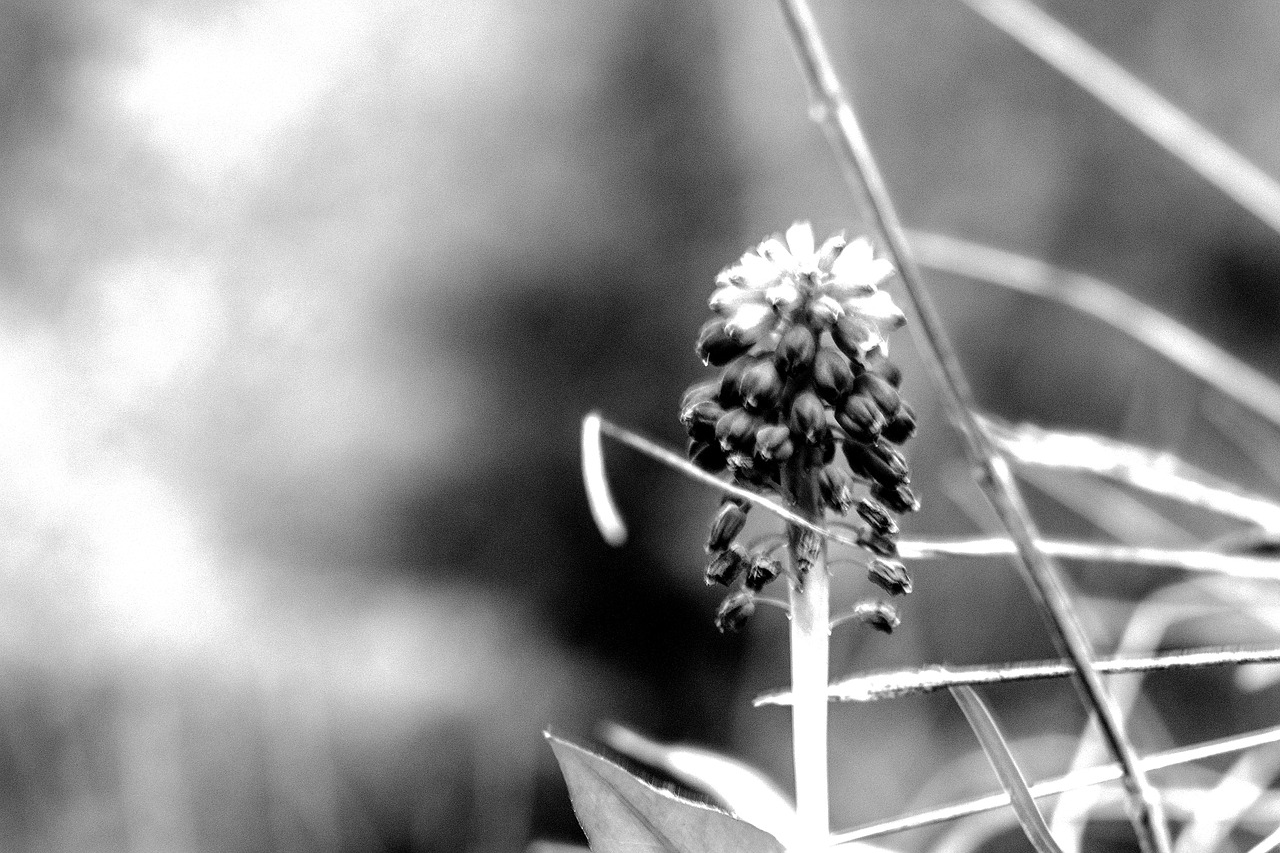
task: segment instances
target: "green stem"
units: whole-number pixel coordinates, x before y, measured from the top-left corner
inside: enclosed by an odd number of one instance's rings
[[[828,716],[830,580],[827,565],[826,540],[809,529],[793,524],[787,526],[790,561],[790,632],[793,703],[792,713],[799,850],[809,853],[826,849],[829,833]],[[823,512],[814,469],[806,464],[802,453],[784,471],[784,488],[790,494],[795,510],[814,524],[821,526]]]

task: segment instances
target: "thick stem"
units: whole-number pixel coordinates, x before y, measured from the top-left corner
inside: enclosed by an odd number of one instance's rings
[[[790,558],[790,632],[793,704],[792,713],[799,850],[811,853],[826,849],[829,832],[828,721],[829,641],[830,588],[825,538],[793,523],[787,527]],[[801,453],[784,470],[784,489],[790,494],[795,511],[817,525],[823,524],[823,510],[814,467],[807,465]]]

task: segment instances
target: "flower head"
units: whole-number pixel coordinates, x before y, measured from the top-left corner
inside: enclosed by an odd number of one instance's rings
[[[709,307],[725,319],[725,330],[738,341],[754,343],[770,333],[784,334],[793,324],[804,323],[819,333],[840,324],[844,337],[861,356],[887,352],[885,336],[905,323],[905,316],[880,285],[894,274],[894,268],[885,258],[877,258],[869,241],[862,237],[848,243],[843,235],[835,235],[816,248],[811,224],[800,221],[787,229],[784,240],[771,236],[719,274]]]

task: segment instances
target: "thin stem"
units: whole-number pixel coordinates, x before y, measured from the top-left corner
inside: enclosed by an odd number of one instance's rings
[[[1116,710],[1091,662],[1093,651],[1073,612],[1065,586],[1054,563],[1037,548],[1038,533],[1008,466],[976,418],[972,392],[907,245],[906,238],[868,144],[821,39],[817,24],[806,0],[781,0],[782,11],[813,101],[812,115],[822,126],[851,187],[864,199],[879,225],[918,316],[915,328],[918,349],[942,394],[945,409],[961,435],[979,483],[1018,550],[1018,565],[1044,616],[1060,654],[1070,659],[1078,672],[1084,698],[1097,715],[1110,747],[1124,768],[1133,824],[1144,853],[1169,853],[1171,843],[1158,792],[1148,783]]]
[[[919,695],[957,686],[976,686],[1071,676],[1075,671],[1069,662],[1061,659],[956,667],[935,665],[915,669],[867,673],[833,682],[829,688],[829,699],[840,702],[869,702],[911,695]],[[1237,665],[1280,662],[1280,649],[1238,649],[1205,648],[1163,653],[1147,657],[1097,660],[1094,665],[1099,672],[1108,674],[1181,670],[1224,665]],[[791,704],[790,692],[781,691],[763,694],[754,700],[754,706]]]
[[[1008,794],[1000,793],[979,798],[941,808],[867,825],[833,834],[830,840],[832,850],[853,846],[859,841],[948,821],[1005,807],[1010,804]],[[1280,727],[1273,727],[1242,735],[1219,739],[1151,755],[1140,760],[1145,771],[1154,771],[1280,742]],[[1115,763],[1075,772],[1030,786],[1031,795],[1037,799],[1122,779],[1124,771]]]
[[[826,538],[806,526],[788,525],[790,565],[790,641],[793,703],[792,716],[799,850],[810,853],[826,848],[829,832],[828,713],[830,581],[826,560]],[[816,475],[801,452],[784,468],[784,490],[790,495],[798,512],[821,528],[823,513]]]
[[[1280,232],[1280,184],[1194,119],[1058,21],[1025,0],[964,0],[969,6],[1156,142],[1271,228]]]
[[[1213,551],[1176,549],[1043,539],[1037,541],[1037,546],[1047,554],[1064,559],[1093,562],[1122,563],[1153,567],[1166,567],[1187,571],[1202,572],[1240,578],[1266,580],[1280,580],[1280,560],[1220,553]],[[956,557],[975,558],[1016,554],[1015,544],[1007,538],[983,538],[947,540],[900,540],[898,544],[899,555],[904,559],[915,560],[943,559]]]
[[[1140,342],[1227,397],[1275,424],[1280,425],[1280,384],[1189,327],[1098,278],[1054,267],[1042,261],[945,235],[910,230],[909,237],[921,263],[932,269],[1050,299],[1089,315]]]

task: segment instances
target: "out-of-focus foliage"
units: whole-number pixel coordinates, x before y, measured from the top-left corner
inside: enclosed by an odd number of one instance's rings
[[[714,274],[760,236],[807,217],[823,232],[862,225],[814,126],[771,4],[264,0],[169,3],[0,2],[0,790],[0,847],[17,850],[515,849],[532,833],[570,839],[576,830],[539,730],[550,721],[581,730],[610,715],[667,739],[695,739],[745,755],[784,781],[789,773],[784,712],[749,709],[749,696],[784,682],[781,622],[762,616],[743,639],[718,638],[700,573],[701,522],[716,499],[621,451],[610,464],[633,542],[612,553],[592,531],[575,466],[577,421],[590,406],[675,443],[677,394],[700,371],[691,349]],[[960,6],[928,0],[864,0],[818,6],[907,223],[985,241],[1097,274],[1208,332],[1273,373],[1278,240]],[[983,403],[1002,416],[1106,433],[1166,450],[1262,492],[1275,486],[1201,411],[1203,390],[1118,338],[1058,308],[942,279],[936,291]],[[1273,4],[1059,0],[1045,6],[1276,174],[1280,169]],[[1013,573],[997,562],[921,571],[893,638],[839,632],[835,668],[948,660],[963,663],[1049,653]],[[918,700],[835,715],[838,826],[955,794],[938,769],[968,747],[958,716],[944,704]],[[926,506],[913,533],[973,531],[972,494],[909,346],[894,345],[923,426],[911,463]],[[1153,680],[1171,739],[1258,719],[1270,693],[1229,700],[1221,675]],[[1074,737],[1079,710],[1067,687],[1010,690],[995,700],[1009,738],[1042,731],[1051,712]],[[1195,542],[1220,532],[1196,518],[1131,513],[1116,525],[1149,543]],[[1079,578],[1091,593],[1137,597],[1160,584],[1093,572]],[[1037,507],[1051,533],[1110,536],[1048,499]],[[1028,775],[1061,767],[1066,751],[1028,755]],[[1121,617],[1088,613],[1104,648]],[[1215,697],[1215,723],[1198,716],[1192,688]],[[1154,723],[1140,745],[1166,745]]]

